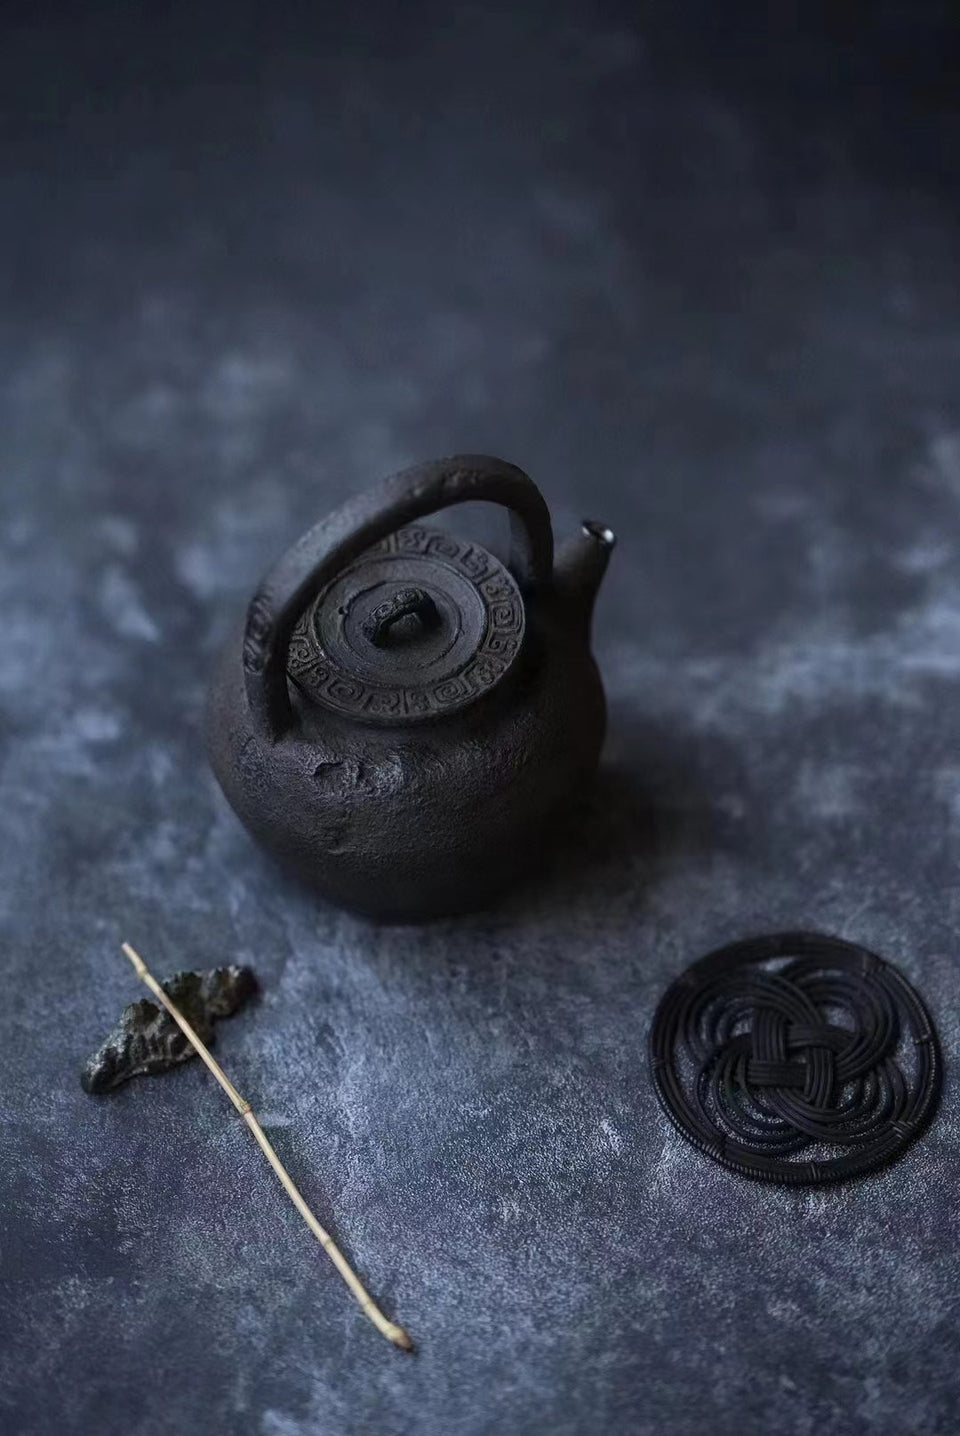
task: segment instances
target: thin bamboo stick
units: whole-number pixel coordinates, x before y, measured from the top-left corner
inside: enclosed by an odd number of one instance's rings
[[[414,1351],[413,1341],[402,1327],[386,1318],[367,1291],[332,1238],[318,1222],[280,1160],[251,1108],[250,1103],[240,1095],[198,1035],[150,972],[143,960],[130,944],[123,942],[122,949],[131,962],[138,976],[167,1010],[228,1096],[250,1130],[289,1197],[314,1236],[324,1249],[361,1308],[381,1333],[403,1351]]]

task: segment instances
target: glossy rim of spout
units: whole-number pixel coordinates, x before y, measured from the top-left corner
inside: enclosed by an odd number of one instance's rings
[[[584,518],[581,522],[582,530],[586,536],[594,538],[609,548],[613,548],[616,543],[616,534],[609,526],[599,521]]]

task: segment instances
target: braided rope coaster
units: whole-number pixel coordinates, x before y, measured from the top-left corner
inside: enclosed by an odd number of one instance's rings
[[[786,1184],[826,1183],[863,1175],[897,1159],[931,1119],[940,1093],[942,1065],[936,1031],[922,999],[897,969],[863,947],[835,938],[797,932],[735,942],[698,960],[671,985],[658,1006],[649,1037],[651,1071],[659,1099],[675,1128],[706,1155],[747,1177]]]

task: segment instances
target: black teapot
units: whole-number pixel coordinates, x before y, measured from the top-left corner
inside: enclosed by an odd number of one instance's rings
[[[212,685],[208,713],[209,758],[226,796],[252,835],[335,904],[384,920],[417,920],[476,908],[529,867],[552,841],[560,818],[587,790],[596,770],[605,727],[605,697],[589,644],[591,609],[615,539],[609,529],[591,522],[554,557],[550,516],[538,488],[522,470],[489,456],[465,455],[419,465],[354,498],[304,535],[269,572],[250,602],[244,625],[226,647]],[[480,545],[425,525],[422,517],[453,504],[477,499],[504,505],[511,516],[511,554],[506,566]]]

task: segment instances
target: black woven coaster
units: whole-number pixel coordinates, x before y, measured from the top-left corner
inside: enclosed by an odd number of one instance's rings
[[[799,932],[738,941],[693,963],[667,990],[655,1015],[649,1038],[650,1067],[661,1104],[678,1131],[710,1157],[745,1176],[785,1184],[825,1183],[863,1175],[896,1159],[932,1118],[939,1095],[943,1067],[935,1029],[922,999],[897,969],[863,947],[835,938]]]

